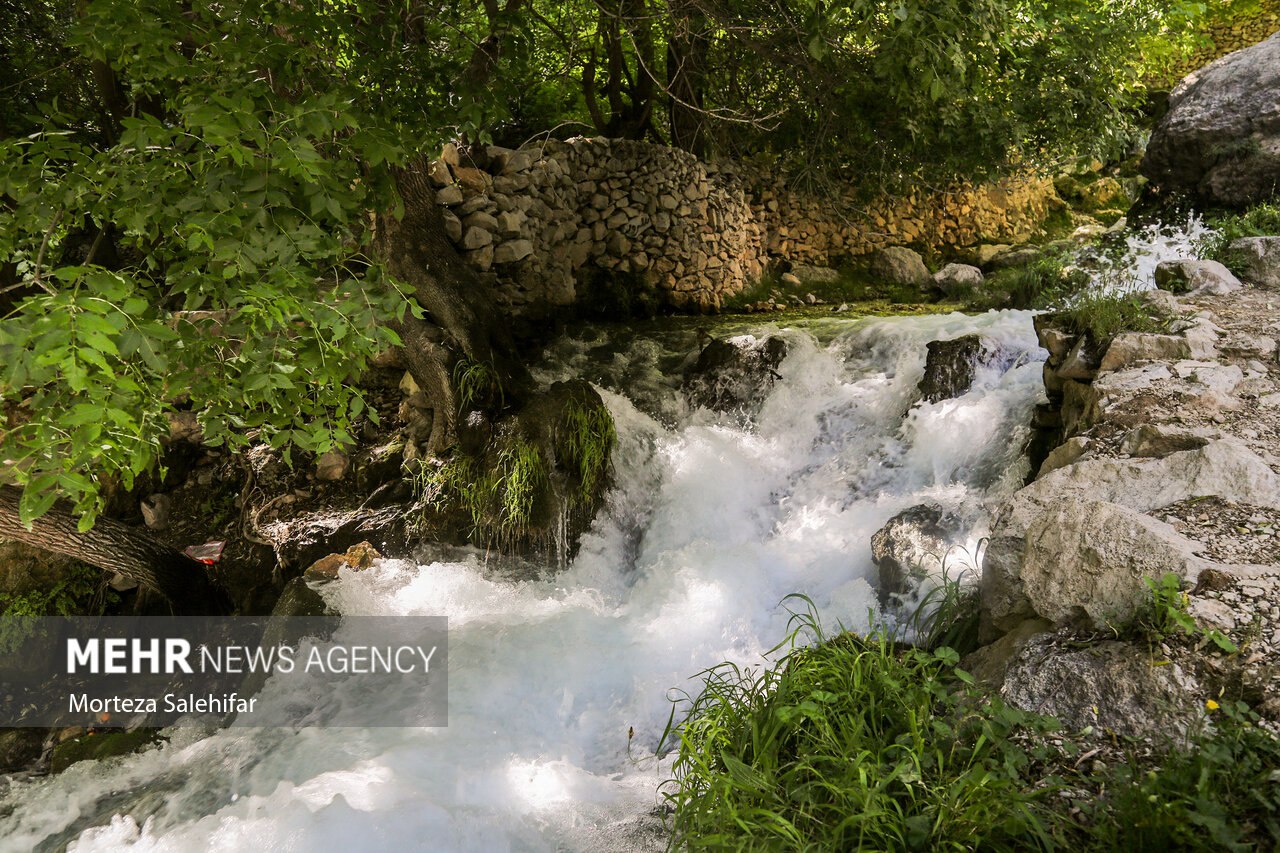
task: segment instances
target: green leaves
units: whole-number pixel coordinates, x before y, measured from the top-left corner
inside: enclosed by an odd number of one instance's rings
[[[320,452],[351,442],[357,418],[370,414],[350,379],[376,354],[399,340],[384,324],[402,316],[408,301],[367,257],[369,212],[395,206],[389,167],[406,159],[405,135],[394,115],[367,113],[368,81],[344,78],[332,59],[340,44],[350,45],[351,19],[289,4],[244,2],[199,7],[186,13],[159,1],[107,2],[88,4],[70,39],[86,57],[112,61],[131,105],[113,138],[64,129],[53,115],[33,137],[0,141],[0,189],[15,203],[0,209],[0,263],[13,262],[30,292],[0,324],[0,396],[13,413],[0,433],[0,458],[14,460],[12,477],[25,486],[23,523],[40,516],[58,496],[69,498],[89,525],[100,508],[101,483],[115,479],[127,487],[155,462],[168,431],[167,416],[177,405],[196,409],[209,444],[243,446],[253,439]]]

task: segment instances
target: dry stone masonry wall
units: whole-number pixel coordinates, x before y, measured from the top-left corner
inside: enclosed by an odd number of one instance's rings
[[[1280,0],[1260,0],[1256,14],[1212,22],[1203,29],[1202,34],[1208,41],[1206,45],[1181,61],[1158,79],[1150,82],[1153,87],[1169,89],[1176,85],[1186,75],[1230,53],[1263,41],[1280,29]]]
[[[711,308],[762,274],[762,231],[741,190],[720,180],[692,155],[676,150],[631,141],[580,139],[568,143],[557,141],[515,151],[493,148],[464,157],[449,147],[435,166],[440,201],[450,207],[446,219],[455,243],[478,269],[496,274],[500,300],[517,312],[532,307],[567,305],[585,296],[585,290],[606,276],[630,275],[635,285],[656,289],[665,303],[681,308]]]
[[[514,150],[492,147],[462,152],[450,145],[430,167],[451,239],[474,266],[493,277],[500,302],[515,314],[529,314],[590,298],[592,289],[617,285],[652,292],[660,303],[683,310],[716,311],[724,300],[756,281],[773,260],[826,266],[888,246],[910,244],[923,248],[1026,240],[1046,216],[1056,196],[1049,180],[1029,179],[867,203],[857,202],[852,191],[840,198],[819,198],[791,192],[782,176],[732,163],[704,163],[684,151],[635,141],[581,138],[543,143]]]

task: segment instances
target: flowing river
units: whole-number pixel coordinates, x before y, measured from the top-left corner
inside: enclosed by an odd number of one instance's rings
[[[827,625],[863,629],[879,615],[869,538],[892,515],[927,500],[957,511],[969,528],[958,547],[974,553],[993,505],[1023,482],[1030,410],[1042,398],[1041,359],[1029,312],[850,319],[831,314],[781,328],[756,322],[755,334],[781,334],[790,345],[777,381],[749,418],[689,408],[680,394],[676,368],[698,352],[693,320],[614,342],[600,328],[554,346],[541,378],[584,375],[599,385],[618,425],[613,491],[574,561],[564,569],[513,573],[468,552],[381,564],[328,585],[325,594],[345,614],[441,614],[450,622],[450,721],[443,728],[170,730],[167,744],[119,760],[79,763],[57,776],[13,783],[0,800],[0,849],[93,851],[608,850],[662,849],[661,791],[672,761],[659,742],[679,691],[697,692],[698,672],[725,659],[753,665],[788,632],[787,594],[809,595]],[[972,389],[955,399],[924,404],[918,390],[928,342],[977,332],[994,338],[1016,356],[1013,368],[980,372]],[[261,701],[287,701],[268,684]]]

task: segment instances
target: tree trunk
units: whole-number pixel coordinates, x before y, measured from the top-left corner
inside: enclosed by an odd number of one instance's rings
[[[98,519],[94,527],[84,533],[77,530],[77,518],[58,505],[34,522],[29,531],[19,522],[20,489],[0,486],[0,536],[45,550],[74,558],[109,572],[116,572],[161,595],[170,603],[176,615],[208,615],[230,612],[229,601],[209,578],[207,566],[156,540],[143,530],[108,519]]]
[[[707,56],[706,18],[692,5],[686,7],[682,1],[671,5],[671,32],[668,38],[666,73],[667,77],[668,113],[672,144],[699,157],[705,157],[708,148],[705,124],[704,91]]]
[[[404,217],[380,216],[376,248],[392,275],[409,286],[428,316],[426,321],[409,316],[399,325],[410,371],[435,408],[435,423],[429,446],[437,453],[453,442],[456,404],[451,384],[452,368],[460,358],[491,366],[497,374],[507,406],[518,406],[533,385],[527,369],[518,356],[508,322],[494,302],[491,284],[464,260],[447,237],[437,199],[420,162],[397,174],[397,186],[404,205]]]

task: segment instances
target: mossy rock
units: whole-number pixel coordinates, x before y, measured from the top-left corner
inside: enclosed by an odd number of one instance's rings
[[[439,541],[444,530],[457,529],[462,540],[506,554],[547,557],[563,563],[576,554],[577,542],[601,505],[609,483],[610,457],[616,438],[612,419],[599,394],[584,380],[556,383],[530,401],[521,411],[494,424],[482,450],[468,453],[459,448],[448,459],[425,462],[417,476],[423,511],[421,527]]]
[[[54,748],[51,759],[50,768],[52,772],[59,773],[75,763],[86,760],[100,760],[134,753],[159,740],[158,730],[149,728],[141,728],[130,731],[114,731],[85,734],[63,742]]]

